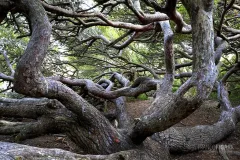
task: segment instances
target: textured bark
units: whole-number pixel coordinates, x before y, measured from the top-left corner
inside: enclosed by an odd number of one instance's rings
[[[184,99],[176,97],[176,95],[172,94],[165,94],[158,97],[157,97],[151,105],[143,114],[140,119],[134,127],[133,131],[131,134],[133,141],[138,144],[142,142],[146,137],[150,136],[155,133],[163,131],[168,128],[177,123],[181,120],[186,117],[198,108],[196,107],[200,106],[200,105],[198,101],[192,101],[190,102],[186,99]]]
[[[0,116],[7,118],[5,119],[14,118],[20,118],[27,119],[27,121],[17,122],[17,119],[13,119],[12,121],[2,120],[0,121],[1,125],[0,130],[0,134],[10,134],[14,135],[15,140],[18,141],[24,140],[28,138],[37,137],[49,133],[62,133],[66,132],[66,129],[62,127],[69,124],[76,123],[77,120],[76,115],[73,114],[68,110],[59,102],[56,100],[50,100],[45,98],[39,99],[30,98],[18,99],[12,99],[0,98]]]
[[[98,157],[121,159],[121,158],[138,159],[167,159],[167,155],[163,154],[166,150],[160,147],[163,144],[157,144],[152,147],[151,143],[156,143],[147,138],[157,132],[161,132],[158,134],[160,141],[168,135],[173,133],[175,139],[181,137],[181,141],[176,140],[168,146],[174,150],[192,150],[197,142],[203,145],[209,145],[215,143],[230,133],[239,119],[240,108],[229,110],[228,103],[223,103],[225,110],[221,120],[213,126],[199,126],[194,128],[180,129],[170,129],[164,132],[163,131],[167,129],[189,115],[198,108],[210,93],[216,80],[217,74],[217,68],[215,64],[213,24],[212,15],[213,1],[199,0],[193,2],[185,0],[183,1],[191,15],[192,20],[193,52],[193,72],[191,78],[179,88],[177,92],[172,93],[172,85],[174,77],[174,69],[173,34],[170,25],[167,21],[160,22],[164,35],[164,45],[166,73],[162,81],[143,78],[136,80],[132,86],[129,86],[129,81],[116,72],[110,80],[116,79],[125,87],[115,91],[111,91],[112,84],[109,83],[107,88],[102,87],[107,81],[96,84],[89,80],[73,80],[62,78],[45,78],[42,74],[40,70],[47,51],[51,34],[51,25],[42,4],[39,0],[34,1],[30,0],[20,0],[14,2],[18,10],[28,15],[31,23],[32,35],[26,50],[18,63],[14,77],[14,89],[19,93],[33,97],[46,97],[52,99],[57,99],[57,105],[52,105],[52,101],[39,100],[42,104],[38,105],[24,104],[13,105],[9,108],[0,104],[1,115],[6,116],[15,116],[36,119],[36,121],[29,123],[10,123],[6,121],[1,122],[0,133],[18,134],[21,140],[22,139],[32,136],[49,132],[64,132],[78,145],[84,149],[85,153],[108,155]],[[96,96],[110,99],[114,99],[117,107],[117,118],[120,123],[121,130],[114,128],[108,120],[95,108],[70,88],[62,83],[70,85],[77,85],[86,87],[88,91]],[[152,89],[157,89],[156,98],[149,108],[145,111],[137,122],[132,125],[126,114],[124,100],[123,96],[134,96]],[[176,0],[172,1],[167,1],[166,9],[171,10],[168,14],[179,26],[178,31],[182,30],[184,25],[176,10]],[[197,91],[190,98],[186,96],[190,89],[194,89]],[[51,154],[56,157],[55,153],[47,150],[46,154]],[[216,138],[216,131],[222,134]],[[112,26],[123,25],[118,23]],[[73,15],[69,11],[68,16]],[[25,127],[29,131],[24,131]],[[202,143],[203,139],[207,143]],[[181,145],[186,144],[185,148]],[[10,152],[13,150],[4,150]],[[112,154],[121,151],[120,153]],[[40,127],[41,132],[38,131]],[[189,138],[184,139],[185,136]]]
[[[24,12],[29,15],[33,32],[27,48],[24,53],[19,62],[16,69],[14,87],[17,92],[27,95],[37,97],[41,96],[51,98],[56,98],[70,111],[77,115],[77,122],[72,125],[65,126],[67,131],[67,133],[74,142],[85,149],[86,153],[96,153],[107,154],[118,151],[129,149],[133,146],[127,136],[118,132],[111,124],[96,108],[91,105],[71,89],[57,81],[47,79],[41,74],[40,69],[48,47],[51,33],[51,27],[44,9],[39,1],[21,0],[23,1],[17,2],[19,8]]]
[[[170,128],[163,132],[159,133],[155,133],[152,138],[157,141],[168,146],[169,150],[173,152],[187,152],[196,151],[202,149],[208,149],[214,144],[222,140],[231,134],[235,129],[236,125],[240,119],[240,106],[233,108],[232,107],[228,97],[228,93],[222,82],[220,83],[218,89],[219,95],[219,99],[221,106],[222,112],[218,121],[211,125],[200,125],[193,127],[174,127]]]
[[[116,119],[118,123],[118,128],[125,129],[127,129],[131,123],[132,121],[127,113],[126,108],[126,97],[121,96],[121,97],[116,98],[114,101],[116,108]],[[130,85],[130,81],[123,76],[117,73],[114,73],[110,79],[113,81],[113,79],[116,79],[121,85],[122,83],[122,87],[126,87]]]
[[[237,121],[236,118],[236,112],[233,110],[229,112],[223,112],[220,119],[217,123],[210,125],[199,125],[195,127],[174,127],[167,130],[163,132],[154,134],[153,137],[156,141],[166,144],[171,152],[190,152],[209,148],[214,144],[222,140],[232,133],[235,129]]]
[[[56,159],[68,159],[89,160],[118,160],[122,159],[131,160],[168,160],[168,152],[159,152],[162,148],[157,147],[153,148],[149,148],[143,151],[144,150],[139,149],[124,151],[118,152],[113,154],[105,155],[81,155],[73,153],[59,149],[47,149],[17,144],[14,143],[0,142],[1,149],[0,150],[0,158],[5,160],[22,159],[34,160],[39,159],[49,160]],[[155,143],[157,142],[153,142],[151,143]]]
[[[216,80],[218,72],[217,71],[217,67],[215,66],[214,51],[214,37],[212,15],[212,11],[213,3],[211,2],[199,1],[191,3],[190,7],[194,8],[192,13],[193,43],[193,71],[192,76],[186,83],[182,85],[176,93],[171,93],[170,89],[171,87],[171,79],[167,76],[168,74],[165,75],[165,79],[157,91],[157,97],[149,108],[144,112],[139,121],[134,127],[131,133],[131,136],[134,142],[138,144],[142,142],[145,138],[157,132],[161,132],[175,124],[190,114],[197,109],[208,96],[210,94]],[[196,88],[196,94],[190,98],[183,96],[192,88]],[[169,41],[171,32],[164,32],[165,41]],[[174,53],[168,54],[169,50],[165,49],[165,58]],[[168,49],[173,43],[168,43]],[[172,72],[172,69],[169,69],[168,72]],[[163,30],[167,28],[162,27]]]
[[[162,82],[161,80],[157,80],[145,77],[140,77],[136,79],[134,83],[130,86],[126,86],[116,90],[111,91],[108,91],[104,89],[92,81],[91,80],[83,79],[72,79],[60,77],[54,77],[50,79],[53,79],[59,81],[67,85],[74,86],[79,86],[86,87],[87,91],[95,96],[102,98],[109,99],[115,99],[121,96],[137,97],[139,94],[147,92],[152,90],[156,90],[158,84]]]

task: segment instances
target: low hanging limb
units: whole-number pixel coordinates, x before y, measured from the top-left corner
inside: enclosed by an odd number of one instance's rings
[[[99,85],[90,80],[84,79],[72,79],[60,77],[54,77],[50,79],[53,79],[61,82],[64,84],[74,86],[84,86],[87,88],[88,92],[98,97],[108,99],[113,99],[117,98],[121,96],[126,96],[135,97],[142,93],[144,93],[152,90],[156,90],[157,84],[162,82],[162,80],[158,80],[147,78],[140,77],[137,79],[135,81],[131,86],[127,85],[124,85],[126,83],[130,83],[126,81],[121,83],[126,87],[125,87],[112,91],[107,91],[103,89],[104,88],[97,86]]]
[[[236,107],[237,108],[232,108],[228,98],[227,91],[223,84],[224,83],[219,83],[219,90],[222,112],[218,121],[211,125],[200,125],[193,127],[174,127],[170,128],[163,132],[156,133],[151,137],[157,141],[168,146],[169,150],[173,152],[187,152],[196,151],[202,149],[206,149],[210,148],[214,144],[220,141],[233,132],[236,126],[240,119],[240,106]]]
[[[12,122],[0,120],[0,134],[3,135],[14,135],[15,142],[16,141],[21,141],[30,138],[36,137],[53,132],[54,130],[56,131],[53,126],[56,126],[54,120],[50,118],[45,118],[47,117],[43,118],[38,118],[40,119],[36,122]]]
[[[152,142],[155,147],[150,147],[146,150],[138,149],[123,151],[107,155],[82,155],[74,153],[60,149],[56,149],[42,148],[35,147],[24,145],[13,143],[4,142],[0,142],[1,149],[0,154],[0,158],[5,160],[16,159],[26,159],[30,160],[41,159],[47,160],[58,159],[77,159],[98,160],[114,160],[118,159],[145,160],[154,160],[159,159],[159,152],[164,149],[160,147],[157,147],[157,145],[154,145],[155,141]],[[161,154],[161,158],[165,160],[169,160],[169,157],[168,152],[164,152]],[[149,153],[150,149],[154,153]],[[150,144],[146,144],[147,147]]]
[[[116,114],[115,112],[116,117],[115,122],[118,124],[114,126],[120,129],[127,129],[132,121],[131,120],[127,113],[126,108],[126,98],[123,96],[121,96],[111,100],[115,105],[116,107]],[[128,79],[127,79],[122,75],[118,73],[113,73],[111,77],[110,76],[110,80],[102,79],[98,82],[98,84],[104,86],[106,92],[110,92],[113,86],[113,81],[116,80],[120,83],[122,87],[126,87],[130,85],[130,83]]]
[[[116,108],[116,115],[117,115],[116,119],[118,123],[118,128],[123,129],[128,129],[132,121],[127,113],[126,108],[126,97],[125,99],[124,95],[113,100],[115,104]],[[110,79],[113,81],[115,79],[123,86],[121,87],[126,87],[130,85],[130,81],[122,75],[118,73],[114,73],[111,77]]]
[[[3,120],[0,121],[0,134],[11,134],[15,135],[15,139],[17,141],[40,136],[44,134],[49,133],[64,132],[64,128],[58,126],[62,126],[69,121],[64,121],[65,118],[67,120],[69,115],[74,118],[74,115],[69,112],[61,103],[55,100],[50,100],[45,98],[39,99],[32,98],[16,99],[0,98],[0,116],[7,118],[5,119],[12,118],[18,118],[29,119],[25,122],[18,122]]]

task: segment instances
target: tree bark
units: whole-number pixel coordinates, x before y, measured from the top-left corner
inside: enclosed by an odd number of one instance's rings
[[[126,159],[133,160],[165,160],[169,160],[168,155],[169,157],[168,152],[158,152],[163,148],[155,147],[149,148],[145,150],[139,149],[124,151],[119,152],[107,155],[81,155],[62,150],[63,149],[47,149],[29,146],[19,144],[4,142],[0,142],[1,149],[0,152],[0,158],[5,160],[24,159],[32,160],[39,159],[49,160],[56,159],[65,159],[94,160],[107,160],[105,159],[112,160]],[[156,143],[154,141],[150,143]]]
[[[232,107],[228,97],[228,93],[223,83],[219,83],[218,89],[219,95],[219,99],[221,106],[222,112],[218,121],[211,125],[200,125],[193,127],[174,127],[170,128],[163,132],[159,133],[155,133],[152,138],[159,142],[168,146],[169,150],[173,152],[189,152],[196,151],[202,149],[208,149],[214,144],[222,140],[228,136],[234,131],[236,126],[240,119],[240,106],[234,108]]]
[[[113,76],[125,87],[119,90],[110,91],[111,86],[104,91],[104,88],[88,80],[72,80],[61,78],[47,78],[42,75],[41,71],[41,67],[47,51],[51,34],[51,25],[42,4],[39,0],[34,1],[28,0],[15,1],[18,10],[26,14],[30,19],[32,31],[32,35],[26,50],[18,63],[14,77],[14,89],[19,93],[33,97],[46,97],[50,99],[57,99],[57,105],[53,105],[48,101],[41,102],[40,106],[30,106],[29,104],[7,107],[0,104],[1,115],[6,116],[14,116],[25,117],[37,120],[32,123],[10,123],[5,121],[1,121],[2,127],[0,129],[0,133],[18,134],[20,138],[26,138],[34,134],[43,134],[49,132],[64,132],[78,145],[84,149],[85,153],[90,154],[100,154],[104,155],[111,154],[107,156],[98,156],[97,158],[110,158],[151,159],[167,159],[166,151],[162,144],[157,144],[148,138],[158,132],[163,132],[158,134],[160,142],[166,135],[173,134],[175,138],[181,137],[181,141],[172,142],[169,146],[174,150],[192,150],[193,146],[197,142],[203,145],[209,145],[215,143],[227,135],[233,130],[235,125],[239,120],[240,108],[232,109],[225,103],[226,112],[223,112],[222,119],[213,126],[203,126],[192,128],[182,129],[184,128],[174,128],[166,130],[196,110],[209,95],[212,90],[218,74],[215,62],[213,22],[212,17],[213,1],[202,0],[197,0],[193,2],[189,0],[182,0],[190,13],[192,19],[193,53],[193,70],[191,78],[185,83],[174,94],[172,91],[172,86],[174,78],[174,68],[173,33],[168,21],[160,22],[164,35],[164,45],[166,73],[162,81],[145,79],[142,84],[137,82],[128,88],[129,81],[125,79],[119,73]],[[74,85],[84,85],[89,91],[97,96],[116,100],[118,119],[121,123],[120,129],[115,128],[99,111],[70,88],[62,83]],[[149,108],[145,111],[137,122],[131,125],[125,112],[125,108],[124,99],[120,96],[131,95],[136,95],[152,89],[157,89],[156,98]],[[172,9],[172,19],[177,18],[176,7],[176,1],[168,1],[166,8]],[[10,144],[2,144],[6,146],[6,151],[10,153],[14,152]],[[56,156],[55,152],[45,151],[44,155],[50,154]],[[195,91],[191,97],[186,96],[191,92],[190,88]],[[221,132],[221,136],[216,137],[216,131]],[[184,25],[180,24],[178,30],[182,29]],[[202,143],[202,136],[207,141]],[[22,130],[26,127],[29,131]],[[96,158],[95,155],[89,158]],[[188,136],[188,140],[183,138]],[[155,143],[153,148],[151,143]],[[187,144],[184,149],[183,144]],[[34,154],[37,149],[33,149]],[[41,132],[37,131],[41,128]],[[215,138],[209,139],[211,136]]]
[[[96,108],[91,105],[80,96],[68,87],[60,83],[60,82],[45,78],[40,71],[43,60],[47,52],[47,50],[51,33],[51,25],[47,17],[46,13],[39,0],[35,1],[27,0],[21,0],[16,4],[22,12],[26,13],[30,18],[32,29],[32,35],[26,50],[18,63],[14,79],[14,88],[17,92],[34,97],[39,97],[56,98],[70,111],[77,116],[77,120],[74,124],[66,126],[66,132],[75,143],[84,148],[87,153],[96,153],[107,154],[123,150],[129,149],[134,146],[126,135],[119,132],[110,123]]]
[[[170,89],[172,84],[170,83],[171,79],[167,78],[169,73],[166,73],[165,78],[160,88],[156,91],[158,94],[156,98],[150,107],[144,112],[139,121],[134,127],[130,135],[135,143],[138,144],[142,142],[146,137],[150,136],[155,133],[163,131],[170,127],[189,115],[198,108],[199,108],[203,101],[208,97],[211,92],[215,82],[218,74],[217,69],[215,65],[214,52],[214,36],[212,15],[212,11],[213,5],[212,1],[199,1],[193,2],[192,1],[188,7],[193,7],[191,15],[192,15],[193,55],[193,70],[192,77],[184,84],[180,87],[176,93],[171,93]],[[192,88],[196,90],[195,94],[191,98],[185,97],[186,93],[191,91],[189,90]],[[165,49],[165,57],[170,57],[168,56],[173,55],[173,51],[169,53],[170,49]],[[165,32],[164,41],[169,41],[170,36],[166,36],[172,32]],[[169,45],[168,48],[173,44],[169,42],[167,45]],[[171,68],[167,72],[173,71]],[[163,31],[165,29],[162,27]]]

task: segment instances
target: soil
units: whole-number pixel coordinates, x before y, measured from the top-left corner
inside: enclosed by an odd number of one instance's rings
[[[228,137],[222,141],[218,143],[209,149],[185,154],[171,154],[172,159],[175,160],[224,160],[228,158],[230,160],[240,160],[240,122],[235,131]],[[220,108],[217,107],[218,103],[212,100],[207,100],[201,107],[188,117],[175,125],[178,126],[193,126],[201,124],[204,125],[209,125],[214,123],[218,120],[220,113]],[[81,150],[78,150],[74,143],[69,140],[65,135],[56,134],[52,135],[46,135],[32,139],[28,139],[20,143],[23,144],[47,148],[59,148],[82,154]],[[136,100],[132,99],[127,101],[127,111],[133,118],[138,118],[145,109],[151,104],[152,100]],[[9,136],[4,136],[0,135],[0,141],[7,141],[12,142],[13,138]],[[223,158],[225,157],[221,154],[224,152],[219,152],[220,149],[225,147],[227,151],[227,157]]]

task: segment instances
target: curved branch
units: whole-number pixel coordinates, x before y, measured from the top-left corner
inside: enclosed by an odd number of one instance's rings
[[[214,144],[220,141],[234,131],[236,123],[233,120],[235,119],[236,113],[232,111],[228,112],[222,112],[222,114],[220,120],[216,123],[212,125],[199,125],[195,127],[174,127],[167,130],[163,132],[154,134],[153,139],[157,140],[157,141],[167,145],[172,152],[189,152],[196,151],[202,149],[207,149]]]
[[[175,22],[176,26],[176,32],[186,33],[190,33],[192,30],[191,26],[185,23],[181,15],[176,9],[177,0],[168,0],[164,8],[160,7],[157,2],[148,0],[144,0],[145,4],[146,4],[152,7],[157,11],[167,14],[167,15],[170,19],[171,20]]]
[[[177,92],[173,93],[160,92],[161,88],[160,86],[159,90],[159,94],[149,108],[146,109],[140,118],[140,119],[135,125],[130,133],[130,137],[131,137],[134,143],[139,144],[143,141],[149,136],[157,132],[160,132],[170,127],[178,122],[190,114],[197,109],[208,96],[210,94],[214,84],[217,77],[217,69],[214,63],[214,56],[213,29],[212,16],[213,2],[205,3],[201,1],[196,1],[195,3],[191,2],[192,6],[199,9],[196,14],[193,14],[192,22],[193,26],[193,53],[195,61],[193,61],[193,73],[191,78],[181,86]],[[184,95],[192,86],[196,86],[197,93],[189,99],[184,97]],[[205,43],[202,41],[205,40]]]
[[[11,64],[9,58],[8,60],[7,52],[6,51],[1,49],[3,55],[7,64],[7,65],[9,68],[11,72],[11,76],[13,76],[15,72]]]
[[[169,18],[166,14],[158,12],[156,12],[153,14],[147,14],[142,11],[141,6],[139,0],[128,0],[127,3],[128,1],[127,5],[133,12],[142,24],[146,24],[158,21],[162,21],[169,20]]]
[[[232,67],[224,76],[221,80],[223,83],[226,83],[227,79],[234,73],[239,70],[240,70],[240,62],[237,63],[233,66]]]
[[[100,153],[105,154],[115,152],[121,150],[125,150],[131,146],[132,146],[129,141],[124,134],[120,134],[100,112],[81,97],[76,93],[68,87],[59,82],[43,77],[40,71],[41,66],[47,50],[51,33],[51,27],[44,9],[39,1],[24,0],[20,0],[18,6],[18,7],[22,8],[25,13],[29,15],[31,23],[33,29],[33,33],[26,50],[24,54],[21,58],[17,66],[15,77],[14,87],[16,91],[23,94],[37,97],[42,96],[50,98],[55,98],[59,100],[66,108],[72,112],[77,115],[78,121],[79,126],[68,130],[70,137],[74,139],[77,144],[81,146],[85,146],[84,149],[86,149],[86,153]],[[95,131],[90,135],[88,127]],[[88,147],[89,143],[90,144],[94,145],[90,148]],[[81,136],[78,135],[79,131],[81,129]],[[109,144],[111,144],[111,148],[108,148]],[[92,143],[97,141],[100,143]],[[121,142],[121,145],[118,143]]]
[[[174,59],[173,42],[173,35],[174,35],[171,29],[171,27],[169,21],[161,21],[160,24],[164,34],[164,54],[165,58],[166,74],[164,75],[164,79],[162,84],[161,84],[159,89],[156,91],[156,95],[165,93],[166,94],[172,92],[172,86],[174,78],[175,64]]]
[[[130,31],[126,33],[120,37],[113,41],[112,42],[107,39],[107,38],[102,35],[94,36],[89,38],[85,40],[81,40],[80,43],[83,43],[89,41],[94,41],[98,39],[100,39],[104,41],[107,45],[108,46],[110,46],[116,49],[119,49],[120,50],[128,46],[134,39],[139,33],[135,32],[131,35],[130,34],[129,38],[120,45],[117,45],[117,43],[123,39],[131,33],[133,32],[131,31]]]
[[[217,36],[219,36],[220,38],[221,34],[222,28],[224,20],[224,18],[226,14],[233,5],[235,1],[236,0],[231,0],[231,1],[228,5],[224,7],[224,10],[221,16],[220,22],[219,25],[217,32]],[[226,1],[225,2],[226,4]]]
[[[224,50],[227,48],[228,44],[227,42],[222,40],[218,40],[218,44],[216,45],[218,45],[216,50],[215,53],[215,65],[217,65],[220,61],[220,59]],[[217,39],[219,38],[218,36]]]
[[[164,9],[165,9],[166,13],[170,18],[172,20],[176,23],[177,27],[176,25],[176,32],[186,33],[190,33],[192,30],[191,26],[185,23],[181,15],[177,10],[176,12],[176,6],[177,0],[168,0],[166,3],[166,5]]]
[[[152,141],[147,144],[144,145],[147,146],[149,145],[149,143],[153,143],[155,147],[145,147],[147,148],[143,150],[141,149],[134,149],[126,151],[123,151],[107,155],[82,155],[74,153],[60,149],[56,149],[42,148],[29,146],[20,144],[5,142],[0,142],[1,149],[0,154],[0,158],[3,159],[17,159],[20,157],[24,159],[32,160],[39,159],[49,160],[56,159],[77,159],[100,160],[104,160],[109,159],[107,160],[125,159],[138,160],[143,158],[147,160],[157,159],[161,158],[165,160],[169,160],[169,154],[166,150],[165,148],[161,147],[157,144],[157,142]]]
[[[27,12],[30,16],[31,25],[33,30],[31,38],[29,43],[25,52],[18,63],[14,77],[15,82],[14,83],[14,89],[18,92],[23,93],[27,95],[38,96],[42,96],[48,91],[48,86],[47,82],[43,76],[40,71],[43,60],[47,52],[48,47],[51,34],[51,25],[48,20],[46,13],[42,15],[38,13],[45,13],[45,11],[39,3],[39,1],[34,1],[34,3],[30,2],[27,0],[23,0],[17,4],[23,11]]]
[[[63,15],[69,17],[95,17],[100,18],[100,21],[94,23],[96,24],[93,25],[110,26],[118,28],[122,28],[129,29],[136,31],[146,31],[154,29],[154,25],[151,23],[144,25],[136,25],[131,23],[119,22],[115,22],[107,19],[103,14],[99,13],[78,13],[70,11],[67,10],[56,6],[52,6],[47,4],[44,2],[42,2],[42,4],[46,10],[56,14]],[[81,22],[84,23],[84,21]],[[86,25],[85,23],[84,25]]]
[[[88,92],[92,94],[101,98],[110,99],[114,99],[123,96],[130,96],[135,97],[142,93],[147,92],[151,90],[156,90],[156,87],[158,83],[161,83],[161,80],[155,80],[148,78],[144,78],[140,77],[137,79],[135,81],[132,85],[133,86],[126,87],[113,91],[106,91],[101,87],[97,86],[95,83],[90,80],[82,79],[71,79],[60,77],[55,77],[51,79],[53,79],[61,82],[68,85],[73,86],[84,86],[87,88]],[[122,84],[128,83],[130,83],[126,81]]]
[[[16,141],[21,141],[30,138],[40,136],[44,134],[48,133],[54,130],[54,131],[58,131],[52,126],[56,126],[55,123],[55,121],[51,118],[39,118],[37,122],[10,122],[1,120],[0,123],[0,134],[14,134],[16,135],[15,138]]]
[[[170,128],[163,132],[154,134],[152,137],[155,140],[163,144],[167,145],[172,152],[190,152],[202,149],[207,149],[213,145],[220,141],[233,132],[236,126],[240,119],[240,113],[239,115],[240,106],[233,109],[229,101],[227,91],[223,85],[223,83],[219,83],[219,88],[218,92],[220,95],[220,100],[222,112],[218,122],[211,125],[198,125],[194,127],[174,127]]]
[[[131,64],[142,68],[151,73],[155,79],[159,79],[159,77],[156,73],[156,71],[153,71],[155,70],[142,64],[138,64],[138,63],[131,62],[127,59],[121,56],[112,56],[109,58],[115,59],[113,58],[118,58],[122,60],[128,64]]]
[[[6,117],[10,117],[12,116],[25,118],[36,119],[39,117],[40,117],[45,114],[51,114],[51,109],[53,109],[53,111],[57,108],[62,107],[60,103],[55,100],[50,100],[46,98],[37,99],[35,98],[30,98],[16,99],[4,98],[0,98],[0,115]]]
[[[230,32],[234,34],[240,34],[240,30],[238,29],[233,28],[229,27],[227,27],[227,26],[223,24],[222,27],[225,31]]]
[[[240,11],[240,6],[236,4],[233,4],[232,8],[233,7],[235,9]]]
[[[114,98],[114,102],[116,106],[116,113],[117,117],[116,118],[118,122],[118,128],[125,129],[129,127],[130,123],[131,122],[132,122],[126,110],[126,98],[124,96],[120,96],[122,97],[119,97],[115,99]],[[114,73],[111,77],[110,80],[116,79],[120,84],[122,84],[123,87],[126,87],[130,85],[130,81],[127,79],[122,75],[118,73]]]
[[[12,82],[14,81],[14,79],[12,76],[8,76],[0,72],[0,79],[4,79],[2,80]]]
[[[160,24],[164,34],[164,48],[165,58],[166,74],[172,74],[172,75],[174,74],[175,66],[174,60],[173,43],[173,35],[174,35],[171,29],[171,27],[169,21],[164,21],[160,22]]]

